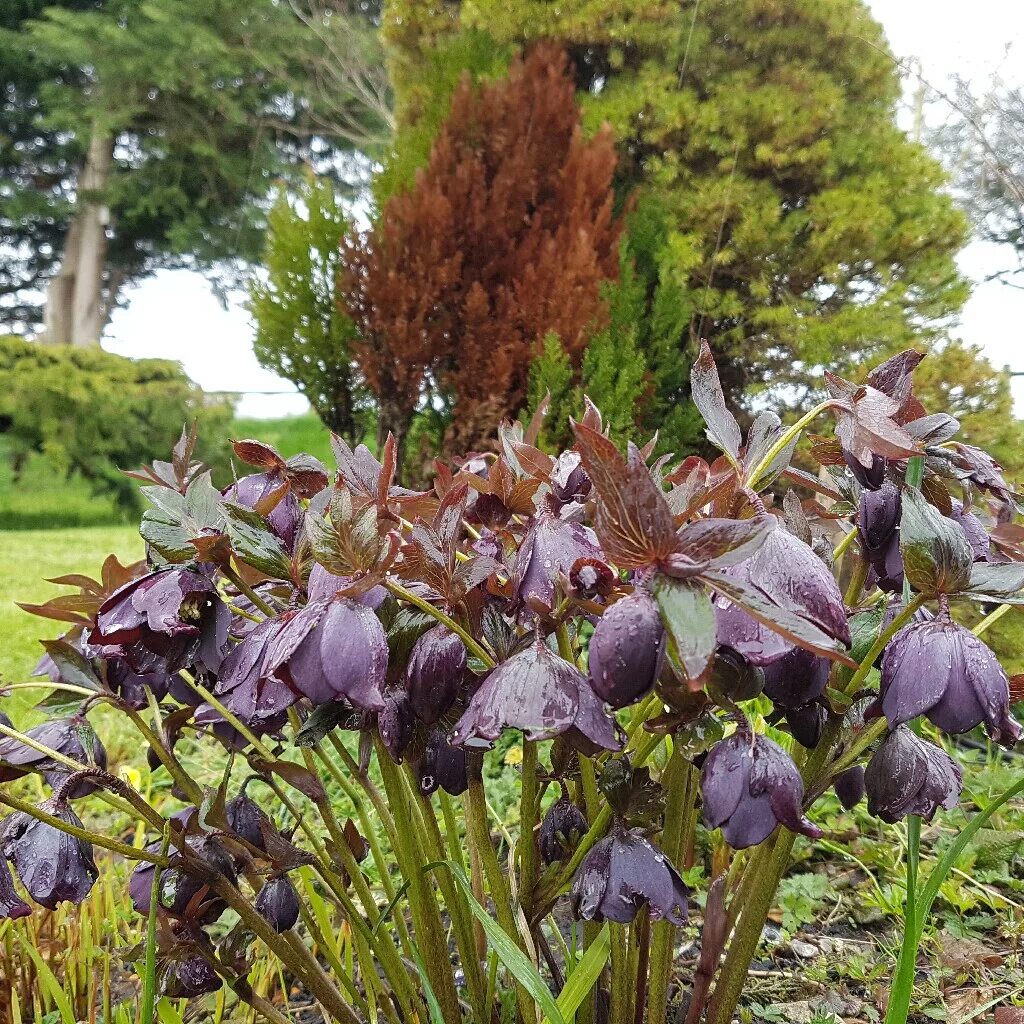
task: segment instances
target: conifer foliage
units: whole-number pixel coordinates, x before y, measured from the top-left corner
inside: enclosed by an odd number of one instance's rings
[[[466,75],[455,92],[449,116],[412,188],[389,198],[370,232],[345,241],[340,290],[343,303],[360,332],[354,353],[380,407],[379,430],[382,440],[390,431],[402,445],[413,414],[425,394],[437,395],[452,413],[445,445],[464,449],[484,443],[497,419],[516,412],[525,398],[529,365],[551,333],[556,335],[576,367],[590,336],[605,325],[609,316],[601,284],[617,277],[620,224],[613,210],[612,180],[617,160],[610,130],[584,137],[564,54],[552,45],[540,45],[513,63],[507,78],[475,89]]]

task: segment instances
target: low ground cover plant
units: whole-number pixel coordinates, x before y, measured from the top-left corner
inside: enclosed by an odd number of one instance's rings
[[[923,720],[954,736],[982,726],[997,743],[1017,742],[1009,679],[980,635],[1024,589],[1018,498],[990,456],[958,441],[955,419],[923,408],[911,389],[918,352],[898,354],[857,384],[827,375],[828,398],[790,427],[763,411],[744,434],[727,408],[707,346],[693,365],[692,393],[719,458],[652,459],[653,443],[621,452],[603,433],[600,412],[590,404],[573,427],[574,447],[555,456],[536,447],[542,412],[528,425],[501,425],[494,450],[436,466],[432,490],[413,491],[396,484],[393,440],[376,456],[336,438],[334,477],[312,457],[283,458],[260,441],[235,441],[235,457],[252,468],[221,493],[194,457],[195,433],[184,434],[171,459],[136,472],[151,506],[141,521],[149,558],[131,567],[109,558],[99,579],[73,575],[55,580],[79,591],[29,609],[70,625],[40,663],[44,689],[45,722],[24,732],[0,718],[0,801],[11,811],[0,827],[0,914],[14,918],[87,898],[98,878],[96,846],[135,862],[128,888],[147,937],[128,957],[142,976],[143,1015],[159,994],[190,999],[228,987],[262,1019],[285,1022],[284,1003],[249,983],[257,954],[339,1021],[668,1021],[730,1021],[797,835],[820,836],[814,804],[827,790],[888,822],[924,820],[956,804],[964,782],[959,764],[914,728]],[[102,704],[136,728],[153,767],[172,781],[177,810],[151,801],[109,763],[88,716]],[[521,735],[517,825],[492,833],[484,757],[510,730]],[[676,932],[700,909],[700,958],[690,978],[673,969]],[[135,835],[111,835],[89,821],[100,800],[131,817]],[[217,785],[202,785],[189,769],[194,752],[220,768]],[[13,782],[32,772],[45,780],[50,796],[37,804]],[[711,842],[705,872],[692,872],[700,820]],[[835,431],[797,450],[804,432],[830,419]],[[975,604],[988,613],[972,631],[957,621]]]

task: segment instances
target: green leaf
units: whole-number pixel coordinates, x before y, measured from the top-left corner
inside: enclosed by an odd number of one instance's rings
[[[969,587],[973,559],[973,553],[963,529],[942,514],[928,502],[917,488],[907,487],[903,490],[900,532],[900,545],[906,577],[915,590],[927,597],[934,597],[940,594],[956,594]]]
[[[338,726],[354,727],[361,719],[361,714],[345,703],[338,701],[328,703],[315,708],[294,738],[295,745],[301,747],[313,747]]]
[[[588,945],[584,955],[567,979],[557,999],[558,1008],[567,1021],[573,1020],[577,1011],[594,987],[610,955],[610,932],[609,925],[606,921],[596,938]]]
[[[449,870],[461,890],[467,904],[486,934],[489,944],[501,961],[518,983],[522,985],[533,998],[545,1015],[547,1024],[566,1024],[565,1018],[539,971],[513,940],[501,927],[475,897],[469,880],[457,864],[451,861],[442,861],[425,865],[424,872],[443,867]]]
[[[100,691],[102,687],[93,669],[92,663],[86,658],[67,641],[59,639],[41,641],[42,646],[53,661],[59,671],[61,680],[67,684],[81,687],[94,691]]]
[[[711,600],[703,586],[698,583],[659,575],[654,582],[653,593],[660,609],[662,620],[678,654],[681,666],[688,679],[695,682],[702,679],[710,667],[716,645],[716,621]]]
[[[291,574],[291,561],[281,542],[270,529],[266,519],[257,512],[232,502],[224,502],[227,530],[234,552],[240,560],[270,577],[288,580]]]

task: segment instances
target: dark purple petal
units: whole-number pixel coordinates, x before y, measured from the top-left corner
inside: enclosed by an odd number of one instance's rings
[[[310,573],[307,585],[308,602],[328,602],[334,598],[340,590],[348,589],[352,582],[351,577],[339,576],[331,573],[318,563],[314,563]],[[387,596],[387,590],[382,586],[376,586],[352,599],[376,611]]]
[[[751,741],[739,731],[712,747],[702,767],[701,787],[705,825],[710,829],[718,828],[732,816],[749,789],[749,779],[753,761]]]
[[[250,509],[255,509],[257,505],[276,491],[288,485],[279,472],[270,471],[246,475],[224,490],[223,496],[228,500]],[[287,549],[291,550],[303,513],[299,502],[289,487],[266,516],[267,522],[273,532],[284,544]]]
[[[776,705],[786,708],[801,707],[822,696],[828,683],[831,665],[830,661],[801,648],[794,647],[781,658],[763,667],[764,681],[764,692]]]
[[[568,576],[574,564],[581,558],[603,559],[603,555],[591,531],[579,523],[566,521],[549,514],[541,514],[537,518],[524,539],[518,553],[513,576],[513,591],[518,604],[536,610],[545,609],[550,610],[554,602],[555,586],[561,576]]]
[[[836,776],[833,785],[836,795],[845,809],[850,810],[864,798],[865,792],[865,768],[861,765],[855,765]]]
[[[300,909],[298,896],[292,883],[284,874],[266,882],[257,895],[254,906],[257,912],[268,922],[275,932],[281,933],[293,927],[298,920]]]
[[[618,601],[603,614],[595,627],[589,646],[589,671],[592,688],[599,697],[616,709],[635,703],[653,687],[660,671],[665,645],[665,632],[656,602],[645,589],[637,589],[630,595]]]
[[[450,708],[456,699],[466,670],[467,654],[463,641],[443,624],[438,624],[421,635],[413,646],[406,670],[406,684],[412,708],[418,718],[429,726],[436,723]]]
[[[756,798],[764,794],[769,796],[773,812],[778,821],[793,831],[815,838],[821,835],[820,829],[804,817],[802,809],[804,787],[800,773],[790,756],[777,744],[766,736],[756,735],[749,787],[750,794]]]
[[[222,987],[223,982],[211,964],[201,955],[193,955],[174,961],[161,981],[161,993],[168,998],[192,998],[217,991]]]
[[[930,821],[939,806],[949,810],[956,805],[962,786],[962,776],[959,766],[940,749],[918,737],[907,726],[899,726],[890,733],[874,753],[865,771],[864,782],[868,797],[868,812],[891,824],[913,813]]]
[[[0,855],[0,919],[17,919],[31,915],[31,909],[19,896],[15,888],[13,878],[10,872],[7,861],[4,857]]]
[[[451,795],[461,795],[468,787],[465,751],[460,747],[451,746],[441,729],[434,729],[429,736],[424,753],[415,766],[415,770],[423,793],[429,796],[439,788]]]

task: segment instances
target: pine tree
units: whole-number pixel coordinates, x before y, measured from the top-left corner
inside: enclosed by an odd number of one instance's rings
[[[823,365],[852,374],[896,348],[937,341],[967,295],[952,258],[964,240],[965,222],[944,192],[941,168],[895,125],[899,80],[879,27],[861,0],[611,0],[555,5],[542,0],[479,0],[434,5],[392,0],[385,6],[385,29],[394,69],[400,140],[434,88],[443,96],[449,84],[434,77],[429,54],[469,31],[489,34],[498,48],[552,38],[568,48],[588,130],[607,122],[613,126],[620,157],[616,180],[620,197],[633,194],[637,205],[629,226],[630,245],[648,299],[637,337],[653,375],[652,420],[664,424],[663,443],[678,450],[701,439],[685,418],[690,360],[701,337],[709,339],[733,405],[767,388],[802,399]]]

